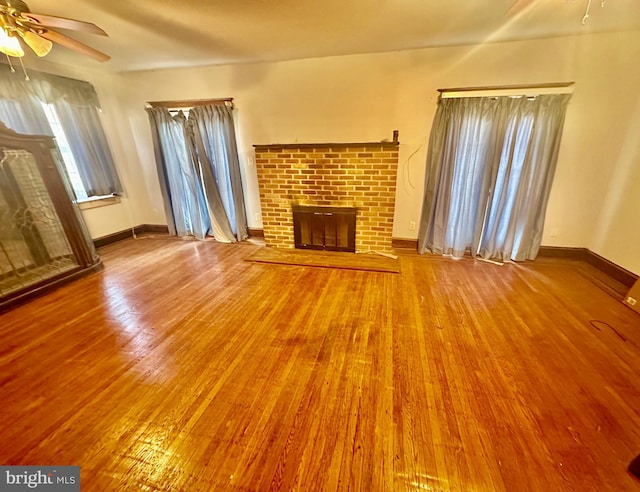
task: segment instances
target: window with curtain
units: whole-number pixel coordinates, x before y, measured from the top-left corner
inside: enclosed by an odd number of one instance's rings
[[[566,110],[570,94],[552,94],[532,97],[476,97],[440,99],[430,135],[425,183],[425,189],[418,241],[419,253],[429,252],[460,257],[467,253],[487,259],[516,260],[534,259],[539,251],[548,199],[555,170]]]
[[[191,235],[203,240],[209,234],[222,243],[239,241],[248,238],[246,216],[232,107],[222,104],[193,106],[188,112],[179,111],[174,115],[165,107],[147,108],[152,131],[158,174],[170,231],[180,236]]]
[[[6,70],[0,70],[0,122],[18,133],[54,136],[78,200],[99,196],[117,194],[123,191],[99,116],[99,102],[94,87],[89,83],[63,77],[32,71],[28,81]]]

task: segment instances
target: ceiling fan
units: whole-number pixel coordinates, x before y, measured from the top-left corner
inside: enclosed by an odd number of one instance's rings
[[[30,47],[37,56],[42,57],[47,55],[51,50],[54,42],[102,62],[108,61],[110,56],[83,43],[67,36],[53,29],[62,29],[107,36],[106,32],[94,24],[87,22],[61,17],[32,13],[26,3],[21,0],[0,0],[0,51],[10,56],[21,57],[25,55],[19,40],[20,40]]]

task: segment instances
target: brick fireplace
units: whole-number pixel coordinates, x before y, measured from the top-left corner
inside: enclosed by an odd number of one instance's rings
[[[254,145],[261,203],[265,241],[267,245],[280,248],[294,248],[293,206],[328,207],[348,207],[356,209],[356,233],[355,246],[356,252],[387,252],[391,250],[392,234],[398,161],[398,142],[371,143]]]

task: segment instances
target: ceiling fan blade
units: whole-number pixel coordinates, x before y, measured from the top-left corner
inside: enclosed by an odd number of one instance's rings
[[[60,28],[70,30],[74,30],[98,35],[107,36],[107,34],[104,30],[92,23],[67,18],[27,12],[23,12],[22,16],[34,21],[35,24],[48,27]]]
[[[18,31],[24,41],[34,52],[38,57],[44,57],[51,51],[53,43],[49,40],[42,37],[37,34],[30,31]]]
[[[97,61],[104,62],[110,60],[110,56],[85,44],[52,30],[49,29],[39,34],[40,36],[52,42],[57,43],[75,51],[84,54],[97,60]]]

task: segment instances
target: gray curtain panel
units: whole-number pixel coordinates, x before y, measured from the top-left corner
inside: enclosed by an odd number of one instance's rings
[[[217,185],[218,194],[221,200],[233,233],[238,241],[248,238],[245,206],[233,115],[233,109],[225,105],[196,106],[189,112],[189,118],[194,120],[194,128],[205,152],[201,154],[201,162],[203,169],[203,175],[212,175]]]
[[[192,114],[190,114],[187,128],[187,149],[193,161],[199,168],[201,172],[201,180],[207,201],[207,204],[211,221],[211,232],[216,240],[223,242],[235,242],[235,239],[230,220],[221,196],[219,189],[219,185],[215,175],[213,166],[207,155],[203,139]],[[221,184],[226,185],[225,180]]]
[[[201,184],[199,168],[191,157],[187,148],[186,133],[186,117],[180,112],[173,117],[166,108],[147,108],[154,137],[154,143],[159,177],[168,219],[170,223],[170,231],[180,236],[192,235],[200,239],[204,239],[210,230],[211,226],[207,204]]]
[[[486,259],[513,260],[535,259],[539,250],[548,199],[555,170],[566,110],[570,95],[562,94],[531,97],[495,97],[444,99],[439,101],[430,137],[425,180],[425,191],[418,240],[419,253],[431,252],[459,257],[468,252]]]
[[[209,232],[217,240],[223,242],[234,242],[248,238],[244,201],[232,109],[223,105],[198,106],[190,110],[188,120],[181,112],[173,118],[166,108],[147,108],[151,124],[159,178],[167,215],[170,219],[170,231],[179,235],[191,234],[202,239]],[[197,211],[196,216],[201,218],[198,223],[193,211]],[[203,228],[195,227],[196,222]]]
[[[76,162],[79,173],[88,197],[121,193],[123,191],[98,113],[98,109],[94,106],[81,106],[73,105],[63,100],[59,100],[53,104]]]
[[[151,130],[157,171],[165,212],[166,219],[168,223],[168,227],[170,235],[176,235],[178,234],[175,220],[171,204],[173,200],[169,178],[168,166],[163,149],[162,141],[164,137],[163,135],[165,131],[163,122],[166,118],[165,112],[161,110],[159,111],[153,108],[146,108],[149,119]]]

